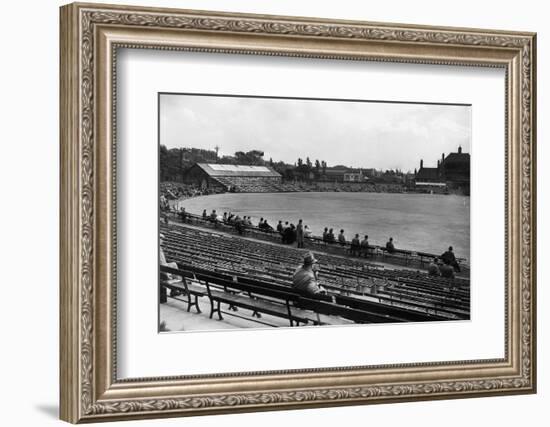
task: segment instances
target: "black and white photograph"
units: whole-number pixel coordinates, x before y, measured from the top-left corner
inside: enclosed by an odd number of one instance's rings
[[[234,95],[159,93],[159,258],[160,286],[159,331],[200,331],[245,328],[289,327],[408,322],[461,321],[470,319],[470,175],[471,105],[394,102],[363,100],[265,97]]]

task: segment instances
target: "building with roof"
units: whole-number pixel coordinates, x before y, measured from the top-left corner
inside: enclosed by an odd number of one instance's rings
[[[362,183],[367,181],[368,179],[366,175],[364,174],[362,170],[357,171],[359,172],[355,171],[348,172],[344,174],[344,182],[357,182]]]
[[[323,180],[333,182],[343,182],[345,174],[350,172],[350,169],[345,167],[327,167],[324,171],[324,173]]]
[[[188,184],[193,184],[203,189],[221,189],[226,191],[245,192],[263,192],[280,191],[279,187],[282,182],[282,178],[280,174],[272,168],[268,166],[258,166],[204,163],[196,163],[187,172],[184,177],[184,182]]]
[[[415,184],[418,185],[428,184],[435,183],[441,183],[442,179],[439,168],[439,162],[437,167],[424,167],[423,158],[420,161],[420,166],[419,170],[415,173]]]
[[[462,153],[462,147],[459,146],[457,152],[449,153],[446,157],[443,152],[441,159],[437,161],[437,167],[424,167],[423,160],[420,160],[420,168],[415,174],[415,187],[418,189],[432,189],[435,187],[468,195],[470,194],[470,153]]]
[[[345,182],[349,183],[358,182],[366,182],[368,178],[365,172],[361,169],[344,167],[345,166],[337,166],[333,167],[326,168],[324,175],[324,180],[332,182]]]

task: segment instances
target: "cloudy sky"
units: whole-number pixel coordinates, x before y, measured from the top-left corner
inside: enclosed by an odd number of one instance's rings
[[[422,157],[426,166],[435,166],[442,153],[455,152],[460,144],[465,152],[470,152],[471,116],[469,106],[311,100],[254,98],[161,94],[160,99],[160,143],[170,148],[183,147],[193,147],[213,150],[217,144],[220,148],[220,155],[231,155],[238,151],[260,150],[265,152],[265,159],[282,160],[288,163],[295,163],[298,157],[325,160],[330,167],[337,164],[365,168],[414,170]]]

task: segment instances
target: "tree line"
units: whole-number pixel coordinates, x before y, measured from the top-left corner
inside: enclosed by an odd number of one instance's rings
[[[262,166],[269,166],[282,175],[283,179],[290,181],[317,181],[326,179],[327,165],[326,160],[315,159],[313,162],[309,156],[304,159],[300,158],[293,164],[286,163],[282,161],[264,160],[264,151],[252,150],[247,152],[239,151],[231,155],[218,156],[218,150],[210,150],[194,148],[176,148],[168,149],[165,145],[160,145],[159,156],[161,181],[181,181],[189,169],[196,163],[205,163]],[[380,177],[398,177],[404,174],[400,171],[387,170]],[[337,168],[347,168],[338,164]]]
[[[264,153],[258,150],[253,150],[246,152],[238,151],[232,156],[226,155],[219,157],[217,151],[194,148],[175,148],[169,149],[165,146],[161,144],[159,152],[160,174],[161,181],[181,181],[189,169],[196,163],[207,163],[253,165],[262,166],[266,164],[263,158]]]

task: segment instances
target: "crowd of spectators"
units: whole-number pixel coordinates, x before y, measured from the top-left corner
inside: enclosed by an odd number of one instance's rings
[[[370,182],[366,183],[332,182],[314,181],[312,182],[285,182],[279,185],[280,191],[293,192],[360,192],[383,193],[401,193],[406,191],[406,186],[401,183],[376,183]]]
[[[212,194],[217,194],[223,192],[221,189],[202,189],[197,186],[192,184],[188,184],[169,182],[161,182],[159,190],[160,190],[160,207],[161,211],[166,211],[170,210],[170,200],[180,200],[188,198]]]
[[[357,183],[335,182],[320,182],[285,182],[274,186],[270,186],[268,192],[363,192],[390,193],[399,193],[403,192],[407,189],[403,184],[391,183]],[[211,194],[216,194],[226,192],[221,187],[201,189],[198,185],[167,181],[160,183],[160,195],[167,200],[173,200]],[[227,192],[237,192],[236,188],[229,186]],[[249,192],[240,188],[239,192]]]

